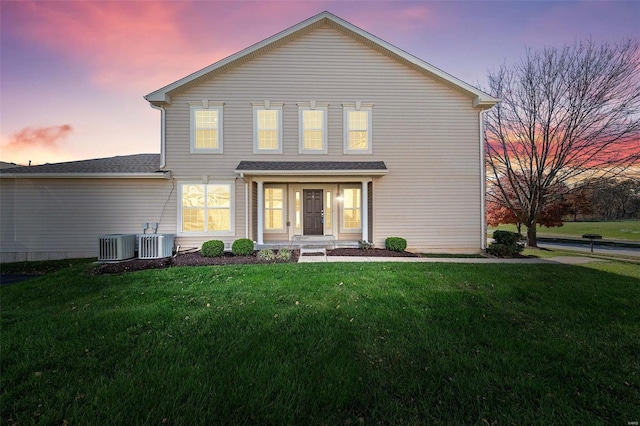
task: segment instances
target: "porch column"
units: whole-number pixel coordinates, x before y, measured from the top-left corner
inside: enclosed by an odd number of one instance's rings
[[[362,181],[362,204],[361,209],[362,215],[361,219],[362,233],[362,241],[369,241],[368,230],[368,181]]]
[[[257,244],[263,244],[264,224],[264,198],[263,181],[257,181],[257,216]]]

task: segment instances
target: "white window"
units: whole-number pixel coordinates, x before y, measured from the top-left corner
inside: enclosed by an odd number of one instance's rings
[[[352,104],[343,104],[344,108],[344,115],[343,119],[344,125],[344,154],[368,154],[372,153],[371,131],[372,123],[372,104],[363,105],[359,102]]]
[[[191,153],[223,153],[223,134],[222,130],[223,116],[223,103],[204,100],[190,103],[190,147]]]
[[[361,216],[362,212],[361,205],[361,188],[343,188],[343,193],[342,200],[343,204],[342,213],[342,230],[345,232],[357,232],[361,231]]]
[[[299,140],[300,138],[299,152],[303,154],[327,154],[327,116],[328,104],[325,103],[321,105],[315,102],[299,103]]]
[[[267,100],[262,102],[253,102],[254,126],[254,153],[278,154],[282,154],[282,103],[274,103]]]
[[[280,187],[265,187],[264,191],[265,191],[264,197],[265,209],[264,219],[265,223],[264,227],[265,231],[284,231],[284,188]]]
[[[233,216],[234,207],[233,184],[229,183],[214,183],[210,184],[186,183],[180,185],[179,201],[180,205],[179,214],[179,230],[184,233],[205,233],[225,235],[233,235],[234,231]]]

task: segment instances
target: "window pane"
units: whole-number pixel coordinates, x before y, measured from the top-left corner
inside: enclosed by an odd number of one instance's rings
[[[364,111],[348,111],[349,125],[349,130],[366,130],[368,126],[368,112]]]
[[[323,146],[323,139],[321,130],[304,130],[304,149],[309,149],[322,150]]]
[[[332,206],[331,191],[326,191],[325,212],[324,218],[325,222],[325,226],[327,230],[331,231],[332,225]]]
[[[183,220],[182,227],[183,231],[204,231],[204,209],[183,208]]]
[[[361,228],[361,188],[344,188],[343,213],[343,227],[346,229],[357,229]]]
[[[230,231],[230,209],[209,209],[208,214],[208,231]]]
[[[202,128],[211,129],[218,129],[218,110],[195,110],[196,128],[201,130]]]
[[[265,229],[283,229],[283,220],[284,214],[283,210],[284,204],[283,200],[284,194],[284,190],[281,188],[265,188]]]
[[[209,130],[197,129],[196,132],[196,139],[195,143],[197,148],[214,149],[218,148],[218,130]]]
[[[204,185],[183,185],[183,190],[182,205],[185,207],[204,207]]]
[[[267,208],[274,208],[281,209],[283,206],[283,188],[266,188],[265,191],[265,204]]]
[[[283,219],[282,214],[282,210],[265,210],[265,229],[282,229],[282,225]]]
[[[344,204],[345,208],[360,208],[360,188],[345,188],[344,191]]]
[[[301,234],[302,230],[301,221],[301,195],[300,191],[296,191],[295,194],[295,229],[296,235],[297,235]]]
[[[367,131],[353,131],[349,130],[349,150],[367,150]]]
[[[258,120],[258,129],[277,129],[277,110],[257,110]]]
[[[303,113],[303,122],[305,130],[308,129],[323,129],[323,115],[324,111],[320,110],[304,110]]]
[[[258,130],[258,149],[278,149],[277,130]]]
[[[230,208],[230,185],[208,185],[207,188],[207,207]]]

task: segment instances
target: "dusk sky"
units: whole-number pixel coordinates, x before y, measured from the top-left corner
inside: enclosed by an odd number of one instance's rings
[[[0,161],[36,164],[160,151],[160,112],[151,108],[142,96],[326,10],[470,84],[481,87],[485,85],[487,70],[522,59],[527,47],[561,46],[590,38],[595,41],[616,43],[631,37],[640,39],[640,1],[490,1],[198,1],[0,1],[1,29],[0,89]]]

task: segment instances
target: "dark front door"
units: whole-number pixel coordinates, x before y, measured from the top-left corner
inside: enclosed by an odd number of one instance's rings
[[[304,202],[303,233],[305,235],[323,235],[323,190],[319,189],[314,189],[312,190],[304,190],[303,193]]]

